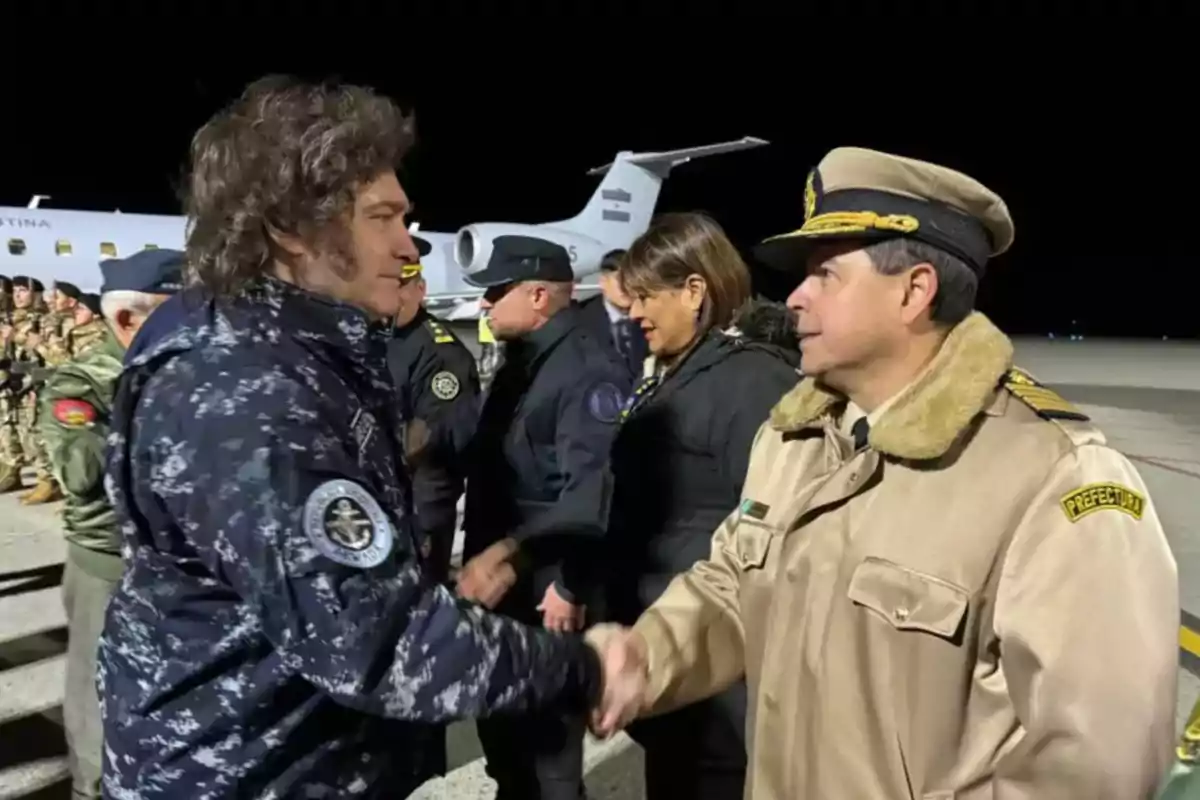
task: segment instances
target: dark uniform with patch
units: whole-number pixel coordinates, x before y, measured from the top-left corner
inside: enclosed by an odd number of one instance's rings
[[[422,541],[428,543],[431,570],[439,580],[447,579],[454,536],[457,524],[457,502],[463,493],[464,479],[462,457],[474,432],[479,412],[479,377],[474,359],[469,350],[444,325],[422,308],[410,323],[395,330],[388,346],[388,366],[396,386],[400,416],[407,426],[418,420],[423,430],[410,433],[408,444],[419,450],[413,462],[414,503]]]
[[[438,582],[447,581],[458,520],[458,502],[463,493],[465,478],[462,456],[472,436],[479,413],[480,390],[478,370],[472,353],[438,320],[422,307],[408,324],[394,328],[388,347],[388,366],[396,388],[399,414],[405,430],[404,443],[410,456],[416,521],[430,576]],[[432,776],[444,774],[448,765],[444,738],[435,734],[430,744],[427,772]],[[420,262],[404,266],[403,279],[412,281],[423,273]],[[422,258],[432,249],[424,239],[413,237]]]
[[[130,362],[120,380],[114,404],[107,483],[121,526],[126,573],[109,606],[98,658],[105,727],[105,794],[117,797],[403,797],[417,786],[431,723],[501,711],[521,711],[555,702],[580,711],[595,700],[599,662],[580,640],[527,627],[457,600],[423,573],[412,523],[410,488],[400,450],[393,386],[386,365],[386,331],[373,328],[359,310],[262,277],[236,299],[203,302]]]
[[[628,373],[612,361],[581,318],[578,307],[571,306],[555,314],[543,327],[505,345],[505,358],[486,397],[468,463],[464,561],[506,536],[517,540],[528,567],[497,610],[533,624],[542,618],[536,608],[551,582],[556,582],[561,595],[570,600],[589,583],[585,568],[595,561],[596,548],[607,526],[611,483],[606,461],[630,381]],[[582,791],[582,717],[563,718],[547,715],[480,721],[479,730],[490,773],[500,785],[499,798],[576,798]],[[467,278],[492,293],[531,279],[566,283],[573,279],[568,253],[559,245],[528,237],[506,236],[496,238],[492,257],[486,269]]]

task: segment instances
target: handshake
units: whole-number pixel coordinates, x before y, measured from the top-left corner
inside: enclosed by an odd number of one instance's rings
[[[646,646],[641,637],[631,629],[615,624],[600,624],[589,629],[585,635],[586,641],[599,655],[603,672],[603,690],[599,704],[592,712],[589,726],[593,734],[602,739],[606,739],[622,729],[635,719],[644,708],[649,679]]]

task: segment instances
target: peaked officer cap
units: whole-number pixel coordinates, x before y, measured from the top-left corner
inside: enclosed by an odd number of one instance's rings
[[[573,282],[575,277],[568,251],[557,243],[535,237],[512,235],[497,236],[493,241],[491,257],[484,269],[462,276],[467,283],[482,288],[488,288],[521,281],[538,280],[553,282]]]
[[[831,150],[809,174],[804,193],[804,225],[797,230],[769,238],[756,248],[755,255],[768,266],[790,271],[803,270],[806,251],[815,241],[853,239],[876,241],[904,237],[922,241],[961,259],[980,276],[989,258],[1007,251],[1014,239],[1014,224],[1005,202],[995,193],[968,175],[939,165],[863,148],[843,147]]]

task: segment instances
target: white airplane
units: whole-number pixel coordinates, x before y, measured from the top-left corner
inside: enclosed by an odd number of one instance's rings
[[[580,288],[587,293],[597,288],[584,280],[597,274],[602,258],[613,251],[626,249],[648,227],[664,180],[673,168],[695,158],[744,150],[768,144],[764,139],[746,137],[734,141],[673,151],[640,153],[620,151],[611,163],[588,171],[590,175],[605,175],[583,210],[567,220],[537,224],[492,222],[469,224],[455,233],[424,232],[414,223],[409,230],[430,245],[430,253],[422,258],[429,310],[449,321],[478,319],[480,290],[463,281],[463,275],[485,268],[497,235],[527,235],[554,241],[568,249]],[[48,286],[55,280],[71,281],[85,291],[97,291],[100,283],[99,262],[108,258],[125,256],[149,247],[184,249],[186,219],[175,216],[44,209],[39,205],[47,196],[37,195],[26,208],[0,207],[0,275],[32,275]]]

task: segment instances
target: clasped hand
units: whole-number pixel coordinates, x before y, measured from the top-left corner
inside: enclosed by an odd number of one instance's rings
[[[511,561],[518,549],[516,543],[511,539],[505,539],[495,543],[468,561],[461,570],[457,582],[457,591],[463,598],[479,602],[488,608],[494,608],[515,583],[517,578],[516,570]]]
[[[599,654],[603,670],[603,691],[599,705],[592,712],[590,726],[593,733],[600,738],[607,738],[625,727],[636,718],[644,706],[648,680],[648,667],[645,645],[640,636],[628,628],[613,624],[602,624],[589,629],[585,636],[586,640]]]

